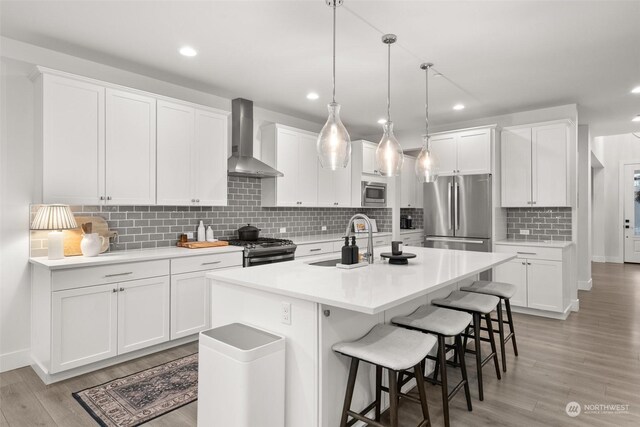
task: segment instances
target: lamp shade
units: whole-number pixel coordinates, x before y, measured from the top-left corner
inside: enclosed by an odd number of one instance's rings
[[[31,225],[31,230],[55,230],[74,229],[79,227],[68,205],[56,204],[44,205],[40,207]]]

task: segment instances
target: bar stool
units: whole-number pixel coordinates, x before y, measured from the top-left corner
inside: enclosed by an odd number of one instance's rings
[[[436,335],[438,342],[437,357],[427,355],[427,359],[437,361],[433,379],[425,377],[425,380],[442,386],[443,414],[446,426],[450,426],[449,415],[449,402],[461,388],[464,388],[468,410],[472,411],[472,406],[464,356],[460,358],[460,363],[451,363],[447,361],[446,356],[447,349],[453,348],[457,354],[463,355],[462,335],[470,324],[472,319],[470,314],[431,305],[424,305],[419,307],[411,314],[407,316],[400,316],[392,318],[391,322],[395,324],[406,328]],[[446,367],[448,363],[461,368],[462,379],[449,393]],[[447,344],[445,339],[452,336],[455,342],[453,346]],[[437,381],[438,365],[441,379]],[[404,384],[400,380],[400,388]]]
[[[484,400],[482,375],[482,367],[493,358],[497,377],[500,381],[501,377],[490,313],[495,309],[500,301],[499,297],[477,293],[457,291],[453,291],[446,298],[433,300],[432,304],[443,307],[466,312],[472,315],[474,335],[473,336],[475,347],[473,351],[466,348],[466,339],[470,337],[468,332],[464,332],[465,340],[463,346],[464,353],[459,356],[463,358],[466,352],[475,354],[478,383],[479,400]],[[491,353],[484,359],[482,360],[481,341],[489,342],[491,347]],[[481,325],[481,319],[484,317],[489,335],[488,339],[480,337]]]
[[[374,327],[363,337],[356,341],[337,343],[331,348],[336,352],[351,358],[351,362],[340,426],[345,427],[359,420],[373,426],[384,427],[380,422],[381,408],[381,391],[389,392],[390,402],[390,413],[391,427],[398,427],[398,400],[402,397],[421,404],[423,419],[418,427],[431,426],[429,415],[421,363],[436,344],[436,338],[431,335],[424,334],[390,325],[379,324]],[[357,372],[360,360],[376,366],[376,400],[360,412],[355,412],[350,409],[355,385]],[[402,393],[398,387],[397,380],[398,372],[414,368],[420,399]],[[382,368],[388,369],[389,381],[389,387],[382,387]],[[365,414],[375,407],[375,419],[366,418]],[[348,421],[349,416],[354,420]]]
[[[491,320],[498,322],[498,331],[500,339],[500,344],[503,372],[507,371],[505,348],[507,341],[511,338],[515,356],[518,357],[518,352],[510,304],[510,298],[515,294],[516,290],[515,285],[509,283],[490,281],[475,281],[469,286],[461,287],[461,291],[472,292],[496,296],[501,299],[497,307],[497,315],[498,319]],[[507,315],[507,322],[503,321],[502,304],[503,299]],[[509,334],[505,337],[504,328],[504,322],[509,325]]]

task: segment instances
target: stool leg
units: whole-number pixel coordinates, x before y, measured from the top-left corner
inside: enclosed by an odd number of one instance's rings
[[[464,336],[463,347],[463,351],[466,352],[468,340],[469,330],[470,330],[472,326],[471,324],[466,327]],[[464,357],[464,353],[463,352],[462,357]]]
[[[436,357],[434,370],[432,378],[435,383],[438,379],[438,374],[440,371],[440,359],[437,354]]]
[[[395,370],[388,369],[389,381],[389,387],[390,409],[390,421],[391,427],[398,427],[398,404],[399,398],[398,393],[397,374]]]
[[[468,410],[472,412],[472,406],[470,392],[470,388],[466,369],[466,365],[464,357],[461,357],[459,361],[461,372],[462,378],[464,382],[465,380],[464,387],[465,395],[467,403]],[[455,345],[458,350],[458,354],[464,355],[464,351],[462,349],[462,340],[460,335],[455,336]]]
[[[446,356],[445,337],[442,335],[438,335],[438,358],[441,375],[441,384],[443,404],[443,414],[446,427],[449,427],[449,407],[448,390],[447,375],[446,368],[447,370]]]
[[[424,372],[420,363],[414,367],[415,376],[419,395],[421,403],[422,410],[424,421],[428,421],[424,426],[429,426],[431,425],[429,413],[425,388],[424,377]]]
[[[507,372],[506,355],[505,349],[504,332],[503,316],[502,309],[502,301],[501,299],[497,306],[498,328],[499,335],[500,341],[500,346],[502,366],[503,372]]]
[[[483,392],[482,369],[481,340],[480,342],[480,322],[481,318],[479,313],[473,313],[473,323],[474,333],[475,351],[477,374],[478,388],[479,396],[479,400],[484,400]]]
[[[512,334],[511,340],[513,345],[514,351],[514,353],[516,357],[518,356],[518,352],[515,333],[514,327],[509,299],[505,299],[505,305],[507,313],[507,316],[511,334]]]
[[[342,414],[340,426],[343,427],[347,427],[348,416],[348,412],[350,409],[351,404],[356,381],[357,372],[359,363],[359,360],[355,358],[352,358],[350,368],[348,379],[347,388],[345,396]]]
[[[375,421],[380,421],[381,411],[381,404],[382,370],[382,366],[376,366],[376,393],[375,400],[376,398],[375,415]]]
[[[493,359],[497,377],[500,381],[501,376],[498,359],[494,333],[490,313],[485,315],[485,322],[486,322],[489,335],[490,344],[491,346],[491,350],[493,354]]]

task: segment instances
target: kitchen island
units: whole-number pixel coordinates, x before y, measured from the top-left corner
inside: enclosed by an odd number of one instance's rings
[[[379,258],[371,265],[350,270],[312,265],[316,261],[333,258],[337,255],[311,258],[242,269],[208,273],[212,298],[212,327],[235,322],[242,322],[286,336],[286,426],[338,426],[347,379],[348,359],[333,353],[330,347],[336,342],[355,339],[365,335],[375,324],[389,322],[395,315],[411,313],[416,307],[438,297],[445,296],[465,280],[472,280],[481,272],[508,261],[515,257],[509,254],[470,252],[428,248],[412,247],[405,251],[418,255],[406,265],[391,265]],[[375,370],[365,364],[360,367],[352,405],[353,409],[363,408],[374,399]],[[380,248],[379,252],[389,252],[391,248]]]

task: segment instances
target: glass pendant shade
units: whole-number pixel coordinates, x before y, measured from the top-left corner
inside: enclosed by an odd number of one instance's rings
[[[344,168],[348,166],[351,153],[351,141],[348,133],[340,118],[340,104],[333,102],[328,105],[329,116],[317,139],[317,151],[321,166],[331,170],[336,170],[339,168]]]
[[[424,135],[424,145],[416,160],[415,170],[419,183],[431,183],[436,182],[439,174],[439,162],[437,156],[430,150],[428,137]]]
[[[391,121],[387,121],[383,126],[384,132],[382,138],[377,147],[376,152],[376,162],[379,173],[383,176],[390,177],[400,175],[404,161],[403,149],[395,137],[393,131],[393,124]]]

